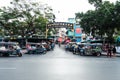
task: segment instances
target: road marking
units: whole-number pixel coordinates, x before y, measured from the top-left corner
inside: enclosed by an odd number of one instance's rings
[[[0,68],[0,70],[15,70],[17,68]]]

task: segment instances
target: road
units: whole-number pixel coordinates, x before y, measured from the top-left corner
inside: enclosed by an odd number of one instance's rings
[[[120,57],[107,58],[106,56],[96,57],[88,56],[84,56],[74,55],[70,52],[67,52],[61,47],[56,46],[54,50],[55,51],[51,51],[44,55],[32,55],[24,54],[23,57],[17,57],[13,56],[9,57],[0,57],[0,80],[120,80]]]

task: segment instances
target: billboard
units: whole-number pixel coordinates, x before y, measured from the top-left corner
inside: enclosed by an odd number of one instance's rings
[[[73,29],[73,23],[61,22],[52,22],[54,23],[49,23],[47,24],[47,28],[69,28]]]
[[[80,27],[80,25],[75,25],[74,27],[75,33],[75,37],[81,37],[82,35],[82,31]]]

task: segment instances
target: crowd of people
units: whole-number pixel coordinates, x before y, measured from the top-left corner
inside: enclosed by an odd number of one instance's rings
[[[116,47],[114,45],[108,44],[104,44],[103,47],[103,51],[107,52],[107,57],[115,57],[116,55]]]
[[[111,46],[109,43],[106,47],[107,53],[107,57],[113,57],[111,56],[115,57],[116,55],[116,50],[115,46]]]

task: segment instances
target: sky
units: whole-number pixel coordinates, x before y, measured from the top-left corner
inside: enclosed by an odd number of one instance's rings
[[[47,3],[48,1],[51,6],[52,4],[52,7],[55,13],[56,13],[57,18],[58,22],[60,20],[66,21],[68,18],[72,18],[75,17],[75,13],[80,12],[85,12],[90,9],[94,9],[94,7],[88,3],[88,0],[53,0],[49,1],[51,0],[46,0]]]
[[[68,20],[68,18],[74,18],[75,17],[75,13],[80,12],[85,12],[89,10],[94,10],[94,6],[88,3],[88,0],[37,0],[45,3],[46,3],[52,7],[53,11],[54,15],[55,13],[56,18],[56,22],[64,22]],[[5,0],[0,0],[0,6],[8,5],[10,1],[11,1],[13,0],[9,0],[3,1]],[[109,1],[114,2],[117,0],[106,0]]]

